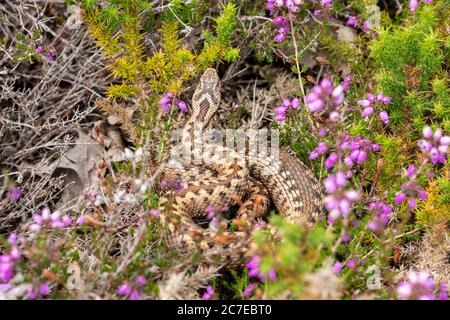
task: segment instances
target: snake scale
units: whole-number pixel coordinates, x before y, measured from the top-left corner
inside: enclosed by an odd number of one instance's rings
[[[321,185],[310,169],[286,149],[280,149],[278,156],[257,153],[250,151],[248,147],[241,151],[215,143],[203,143],[202,134],[219,107],[221,96],[220,92],[221,84],[215,69],[207,69],[201,77],[192,98],[192,113],[182,131],[181,142],[172,149],[172,155],[177,155],[184,151],[188,150],[177,166],[165,165],[157,181],[176,181],[184,187],[176,192],[166,192],[161,188],[156,189],[160,196],[160,209],[166,212],[170,209],[177,221],[171,224],[171,239],[178,247],[206,249],[214,251],[226,264],[244,264],[250,241],[249,232],[223,230],[219,232],[209,229],[201,228],[192,218],[206,216],[208,208],[226,208],[237,207],[236,217],[249,222],[263,217],[267,213],[272,203],[281,214],[289,221],[310,226],[325,216],[323,204],[324,194]]]

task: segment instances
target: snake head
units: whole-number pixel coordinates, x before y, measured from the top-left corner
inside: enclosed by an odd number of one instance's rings
[[[203,129],[217,110],[219,106],[221,97],[220,92],[220,80],[218,75],[215,69],[209,68],[208,67],[201,77],[193,96],[192,101],[192,105],[193,113],[191,119],[188,123],[196,122],[200,124]]]
[[[204,84],[204,86],[208,87],[209,86],[211,87],[216,86],[219,84],[220,80],[216,70],[211,68],[207,68],[201,77],[200,82]]]

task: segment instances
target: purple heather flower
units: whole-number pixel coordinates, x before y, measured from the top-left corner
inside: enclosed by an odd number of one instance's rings
[[[412,165],[408,167],[407,173],[408,177],[412,177],[417,171],[417,168],[413,165]]]
[[[363,107],[365,108],[370,106],[371,104],[371,102],[370,101],[365,99],[360,99],[362,100],[358,100],[358,104]]]
[[[389,117],[387,112],[383,110],[380,113],[380,117],[381,121],[385,124],[388,124],[389,120]]]
[[[274,20],[274,24],[277,25],[286,25],[287,22],[285,17],[283,17],[277,16],[279,17],[275,17]]]
[[[126,295],[130,295],[132,290],[131,286],[125,283],[124,283],[120,285],[117,291],[117,294],[125,296]]]
[[[202,300],[210,300],[214,295],[214,290],[212,286],[210,285],[208,285],[206,289],[206,290],[202,296]]]
[[[20,197],[22,194],[22,190],[18,187],[13,187],[8,193],[8,195],[12,200],[17,201]]]
[[[316,10],[314,10],[313,15],[316,16],[316,17],[321,15],[322,14],[322,10],[318,9]]]
[[[353,16],[349,18],[346,23],[347,25],[352,27],[355,28],[358,26],[358,18]]]
[[[36,232],[40,231],[42,227],[54,229],[61,229],[65,226],[69,226],[69,219],[71,221],[70,217],[64,216],[61,220],[61,211],[56,211],[53,213],[51,213],[50,209],[46,207],[46,208],[42,209],[41,214],[37,214],[33,215],[32,220],[33,218],[34,223],[30,225],[30,229],[32,232]]]
[[[370,107],[371,106],[364,108],[364,109],[361,114],[362,117],[369,117],[371,114],[372,116],[373,110],[374,112],[373,107]]]
[[[323,7],[327,8],[332,5],[332,0],[321,0],[320,3]]]
[[[364,21],[362,27],[362,29],[366,31],[370,29],[371,29],[372,26],[371,25],[369,21]]]
[[[84,215],[82,215],[78,217],[76,221],[76,224],[79,225],[83,225],[85,223],[85,219]]]
[[[261,261],[261,257],[257,256],[254,256],[245,266],[249,271],[248,275],[251,277],[255,277],[260,275],[260,272],[259,265]]]
[[[350,74],[349,76],[345,76],[343,79],[343,82],[342,87],[344,92],[348,91],[350,87],[350,82],[351,82],[353,78]]]
[[[159,105],[162,106],[167,105],[172,102],[173,96],[174,98],[173,93],[168,92],[159,102]]]
[[[395,197],[395,201],[398,205],[399,204],[405,201],[406,199],[406,195],[402,192],[398,192]]]
[[[339,271],[341,271],[343,266],[341,262],[338,261],[333,265],[332,270],[333,272],[337,274],[341,272]]]
[[[417,9],[419,4],[419,0],[410,0],[409,7],[412,12],[415,13]]]
[[[15,245],[17,242],[17,234],[15,233],[11,233],[7,240],[9,244]]]
[[[188,107],[186,103],[182,101],[177,101],[177,103],[176,104],[180,111],[181,111],[185,113],[189,112],[188,111]]]
[[[40,46],[36,48],[35,51],[36,54],[41,54],[43,52],[43,48],[44,47]]]
[[[285,34],[283,33],[279,33],[281,34],[278,34],[274,41],[277,43],[279,43],[283,42],[286,38]]]
[[[346,266],[350,269],[355,269],[356,265],[356,263],[354,259],[350,259],[346,262]]]
[[[50,294],[50,289],[48,284],[47,283],[43,283],[39,285],[39,292],[42,296],[46,296]]]
[[[72,221],[71,217],[70,217],[67,215],[66,215],[62,217],[62,221],[64,225],[64,226],[68,227],[72,225]]]
[[[117,294],[123,296],[128,296],[130,300],[138,300],[143,293],[140,287],[144,286],[147,282],[147,280],[142,276],[138,276],[134,284],[130,284],[125,282],[121,284],[117,290]]]
[[[149,214],[153,216],[159,215],[161,212],[160,210],[155,209],[151,209],[150,211],[149,209]]]
[[[142,276],[138,276],[136,280],[136,284],[139,286],[143,286],[147,284],[147,282],[146,278]]]
[[[251,293],[257,288],[257,284],[255,283],[250,283],[244,291],[243,294],[243,296],[247,297],[250,296]]]
[[[432,127],[430,127],[426,125],[426,127],[425,125],[422,131],[424,138],[428,139],[432,138],[433,134],[433,132],[431,128]]]
[[[400,282],[397,288],[397,293],[399,298],[403,300],[434,300],[435,298],[433,294],[434,285],[434,281],[432,280],[427,272],[420,272],[410,271],[407,276],[408,280]]]
[[[446,155],[448,152],[448,146],[450,143],[450,136],[443,136],[442,131],[437,128],[433,135],[432,129],[428,126],[425,126],[422,131],[425,139],[419,140],[418,144],[421,151],[425,153],[426,157],[430,159],[433,164],[440,163],[444,164],[446,159]]]
[[[271,281],[275,281],[276,279],[276,273],[275,268],[274,270],[273,268],[269,271],[268,276]]]
[[[390,214],[392,213],[392,208],[384,203],[385,202],[373,202],[369,204],[369,208],[367,209],[373,213],[371,219],[368,223],[366,227],[373,232],[378,232],[384,229],[387,224],[389,221]]]
[[[388,104],[392,103],[392,97],[388,96],[384,96],[383,101],[382,101],[384,105],[388,105]]]

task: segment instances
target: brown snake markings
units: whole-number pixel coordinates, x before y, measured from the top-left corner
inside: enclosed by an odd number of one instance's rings
[[[213,157],[206,161],[192,163],[187,161],[179,168],[164,167],[157,181],[163,179],[183,181],[184,189],[169,196],[164,196],[162,190],[157,190],[161,194],[160,207],[163,211],[170,202],[171,211],[177,214],[180,220],[177,227],[177,232],[171,233],[171,241],[176,245],[185,249],[194,246],[198,248],[207,248],[214,251],[228,264],[242,264],[249,246],[249,234],[245,232],[222,232],[222,239],[225,234],[229,242],[218,241],[216,232],[199,227],[191,218],[205,215],[207,207],[231,207],[241,202],[236,216],[244,220],[263,217],[268,211],[272,200],[276,208],[288,221],[310,226],[325,216],[323,205],[324,193],[320,184],[312,172],[288,150],[280,149],[278,158],[253,153],[248,150],[244,153],[215,144],[208,144],[201,147],[211,149],[213,155],[227,155],[225,161],[214,161],[219,159]],[[201,77],[192,99],[192,114],[183,129],[182,143],[172,149],[176,152],[182,148],[193,148],[219,106],[220,100],[220,79],[214,69],[207,69]],[[195,154],[203,150],[193,149]],[[191,234],[200,235],[194,238]],[[197,242],[195,238],[202,239]]]

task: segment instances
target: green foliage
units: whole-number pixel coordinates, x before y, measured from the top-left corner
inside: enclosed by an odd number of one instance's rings
[[[236,28],[237,14],[235,5],[230,2],[224,6],[221,14],[214,19],[216,25],[214,35],[208,31],[204,31],[204,44],[201,50],[188,50],[179,34],[180,21],[183,27],[190,28],[185,24],[197,22],[206,6],[199,1],[194,1],[187,3],[180,1],[172,1],[170,9],[158,18],[148,11],[150,5],[148,1],[137,0],[115,1],[110,0],[103,6],[98,2],[90,0],[83,2],[85,13],[85,19],[88,24],[90,33],[95,39],[97,44],[104,49],[104,55],[108,58],[109,66],[115,78],[119,79],[121,83],[112,83],[107,90],[107,96],[113,100],[139,99],[140,113],[135,140],[146,135],[147,129],[155,126],[160,112],[158,101],[165,93],[170,92],[177,96],[182,93],[185,82],[191,79],[218,60],[235,61],[239,55],[239,49],[232,46],[234,32]],[[153,32],[157,29],[161,36],[161,42],[158,49],[152,51],[149,55],[145,53],[144,39],[146,35],[142,26]],[[114,108],[102,108],[114,113]],[[116,115],[122,115],[123,111],[118,110]]]
[[[278,235],[284,241],[278,241],[273,238],[273,232],[259,231],[254,234],[255,242],[257,243],[262,259],[260,266],[261,273],[266,274],[273,269],[277,271],[277,279],[274,281],[266,282],[264,290],[266,295],[269,299],[274,298],[287,297],[295,299],[306,298],[310,289],[310,285],[305,277],[308,274],[313,274],[320,271],[324,263],[323,259],[329,251],[334,239],[332,234],[328,232],[321,224],[316,225],[313,229],[307,229],[296,224],[287,223],[279,216],[271,216],[270,223],[275,229]]]
[[[371,55],[378,69],[375,75],[380,91],[393,97],[393,103],[388,110],[392,113],[392,122],[397,125],[411,114],[414,122],[419,123],[423,116],[442,119],[446,116],[442,106],[442,97],[446,95],[442,86],[448,79],[442,69],[445,58],[448,52],[445,47],[446,36],[443,32],[440,17],[449,13],[449,8],[442,1],[429,5],[420,7],[416,17],[409,17],[405,19],[405,24],[401,26],[386,26],[380,30],[378,37],[371,45]],[[432,116],[429,110],[437,109],[437,113]],[[435,94],[435,86],[440,94]]]

